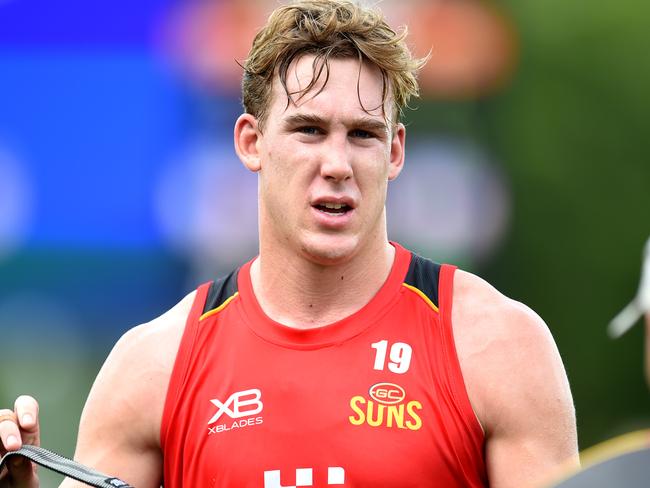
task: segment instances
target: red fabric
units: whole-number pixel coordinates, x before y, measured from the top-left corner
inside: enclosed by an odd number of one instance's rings
[[[329,326],[308,330],[292,329],[271,321],[262,311],[252,292],[249,263],[241,268],[238,278],[239,294],[219,312],[199,322],[207,290],[201,288],[189,318],[172,375],[161,430],[164,455],[164,487],[242,487],[269,488],[301,486],[390,487],[487,487],[483,453],[483,434],[468,399],[456,355],[450,321],[454,267],[443,265],[440,278],[440,312],[435,311],[420,295],[403,285],[412,254],[396,244],[396,259],[389,277],[377,295],[357,313]],[[413,349],[410,361],[405,360],[407,347]]]

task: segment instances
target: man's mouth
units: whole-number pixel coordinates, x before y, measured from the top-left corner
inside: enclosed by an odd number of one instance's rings
[[[314,205],[314,208],[324,213],[331,215],[341,215],[351,210],[351,207],[346,204],[342,203],[322,203]]]

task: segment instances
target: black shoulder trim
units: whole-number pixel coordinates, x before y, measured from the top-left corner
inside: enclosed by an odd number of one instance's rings
[[[436,307],[439,307],[439,298],[438,294],[439,288],[439,278],[441,265],[418,255],[412,252],[412,257],[408,271],[405,279],[405,283],[418,289],[426,295]]]
[[[239,269],[236,269],[226,276],[218,278],[211,283],[203,310],[203,314],[218,307],[238,291],[237,280]]]

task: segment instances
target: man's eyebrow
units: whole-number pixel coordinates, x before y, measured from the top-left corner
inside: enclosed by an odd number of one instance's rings
[[[314,125],[321,126],[326,124],[326,121],[321,117],[317,115],[311,114],[295,114],[288,116],[284,119],[284,123],[286,126],[307,125]]]
[[[352,121],[352,125],[356,128],[360,128],[365,130],[385,133],[389,133],[388,128],[385,122],[373,118],[365,117],[361,117],[363,118],[356,119]]]
[[[382,121],[367,117],[360,117],[344,122],[351,128],[357,128],[370,131],[374,131],[384,133],[388,133],[388,126]],[[287,126],[307,125],[324,126],[329,124],[324,118],[314,114],[293,114],[284,118],[284,125]]]

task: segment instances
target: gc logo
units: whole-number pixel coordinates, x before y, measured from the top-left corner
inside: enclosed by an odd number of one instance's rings
[[[264,488],[292,488],[313,486],[313,468],[300,468],[295,470],[295,485],[282,486],[281,481],[281,475],[280,470],[264,471]],[[328,485],[343,485],[345,482],[345,472],[343,467],[328,467]]]
[[[406,395],[404,390],[401,386],[391,383],[378,383],[369,388],[369,396],[376,401],[388,405],[393,405],[401,403],[405,398]]]

